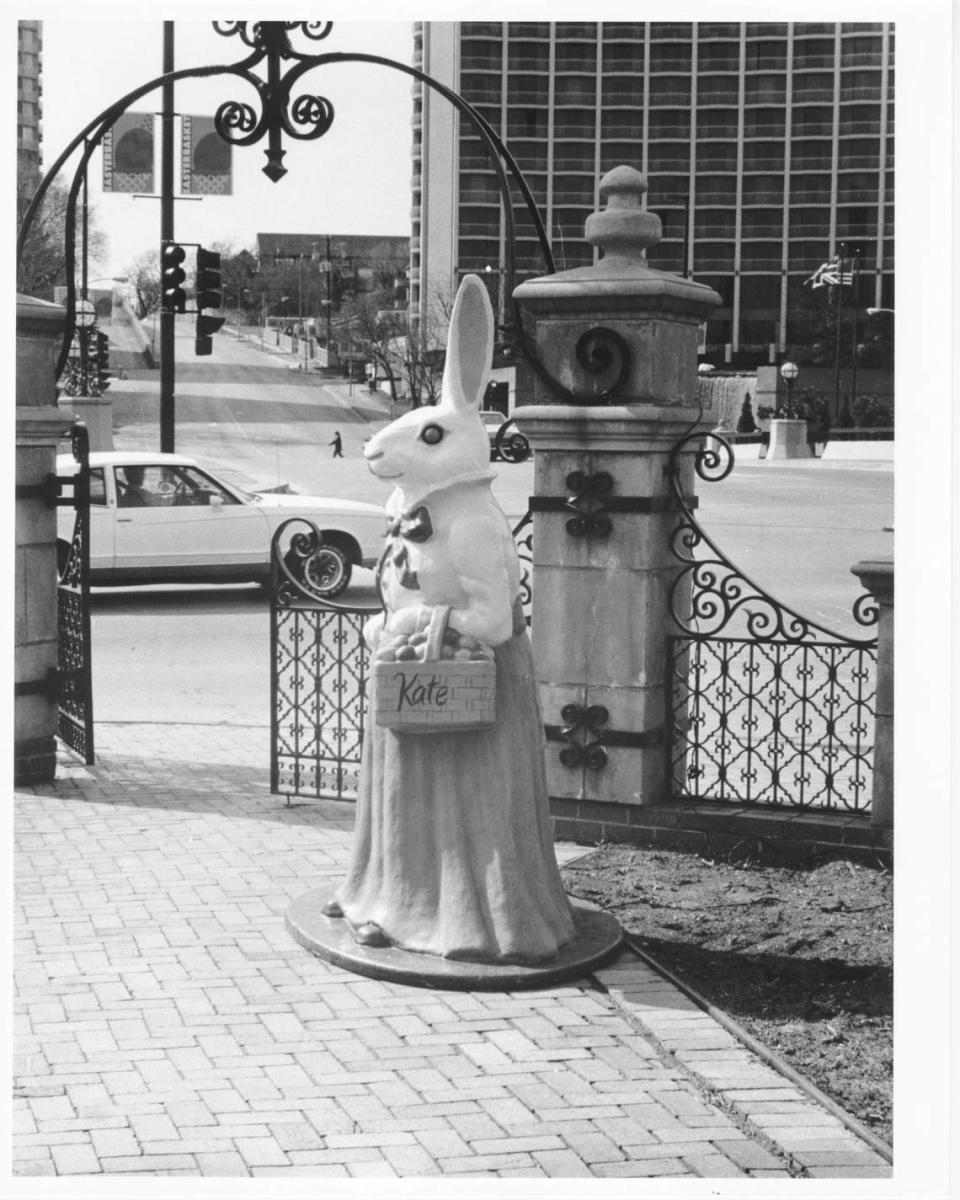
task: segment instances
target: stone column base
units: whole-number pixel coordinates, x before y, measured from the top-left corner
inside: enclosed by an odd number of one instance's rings
[[[112,414],[112,397],[108,395],[101,396],[60,397],[60,412],[72,414],[86,424],[89,438],[89,447],[92,452],[106,451],[111,452],[115,449],[113,437]]]
[[[770,424],[770,439],[766,459],[810,458],[810,451],[807,441],[807,428],[805,420],[789,419],[773,419]]]
[[[56,766],[57,743],[55,737],[16,739],[14,750],[14,785],[18,787],[30,786],[50,781],[55,778]]]

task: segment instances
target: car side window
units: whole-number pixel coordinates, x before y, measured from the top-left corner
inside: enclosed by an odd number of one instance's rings
[[[102,468],[91,468],[89,478],[89,497],[91,505],[106,506],[107,503],[104,472]]]
[[[157,507],[208,506],[217,500],[224,505],[241,503],[203,471],[190,467],[161,464],[132,464],[126,467],[119,466],[115,470],[118,505],[122,507]]]
[[[136,464],[128,466],[118,466],[114,468],[114,477],[118,507],[148,507],[158,502],[156,487],[155,468],[149,468]]]

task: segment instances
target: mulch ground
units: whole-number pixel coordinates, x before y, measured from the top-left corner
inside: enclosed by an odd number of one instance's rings
[[[614,915],[645,952],[764,1044],[887,1143],[892,1143],[892,997],[893,876],[886,870],[837,858],[802,869],[711,860],[690,854],[610,844],[567,866],[563,872],[569,893],[596,903]]]

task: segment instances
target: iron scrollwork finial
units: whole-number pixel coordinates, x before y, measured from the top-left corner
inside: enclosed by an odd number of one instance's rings
[[[281,143],[283,134],[299,140],[314,140],[324,135],[332,125],[335,111],[330,101],[320,95],[302,95],[291,101],[293,86],[304,73],[317,63],[315,57],[295,51],[290,39],[290,31],[297,30],[312,41],[323,40],[332,30],[332,22],[270,22],[215,22],[212,27],[223,36],[237,36],[254,51],[237,72],[255,87],[260,99],[261,111],[259,119],[252,105],[238,101],[227,101],[218,108],[214,118],[215,127],[221,139],[233,145],[249,146],[267,137],[265,174],[275,183],[287,173],[282,161],[285,156]],[[264,80],[250,73],[249,69],[266,59],[268,77]],[[286,75],[282,74],[282,61],[294,63]]]
[[[279,526],[273,536],[271,550],[272,589],[278,605],[288,608],[304,606],[336,609],[340,607],[333,599],[318,588],[312,564],[323,545],[323,537],[314,522],[304,517],[292,517]]]
[[[694,452],[693,466],[697,476],[708,483],[725,479],[734,468],[733,448],[715,433],[700,431],[682,437],[673,449],[668,466],[669,479],[681,516],[671,538],[674,555],[683,564],[670,589],[670,607],[675,624],[686,633],[698,637],[715,636],[741,619],[750,638],[801,644],[821,638],[836,642],[852,641],[801,615],[773,597],[731,563],[699,525],[683,493],[681,465],[682,455]],[[879,609],[869,594],[859,598],[853,609],[854,620],[865,626],[876,624]],[[872,647],[875,638],[851,643]]]

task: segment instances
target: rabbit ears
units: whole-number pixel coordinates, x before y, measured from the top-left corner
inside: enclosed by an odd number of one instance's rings
[[[459,410],[481,408],[487,377],[491,368],[494,340],[494,318],[491,303],[485,286],[478,276],[471,274],[463,278],[454,303],[449,329],[442,385],[442,403]]]

